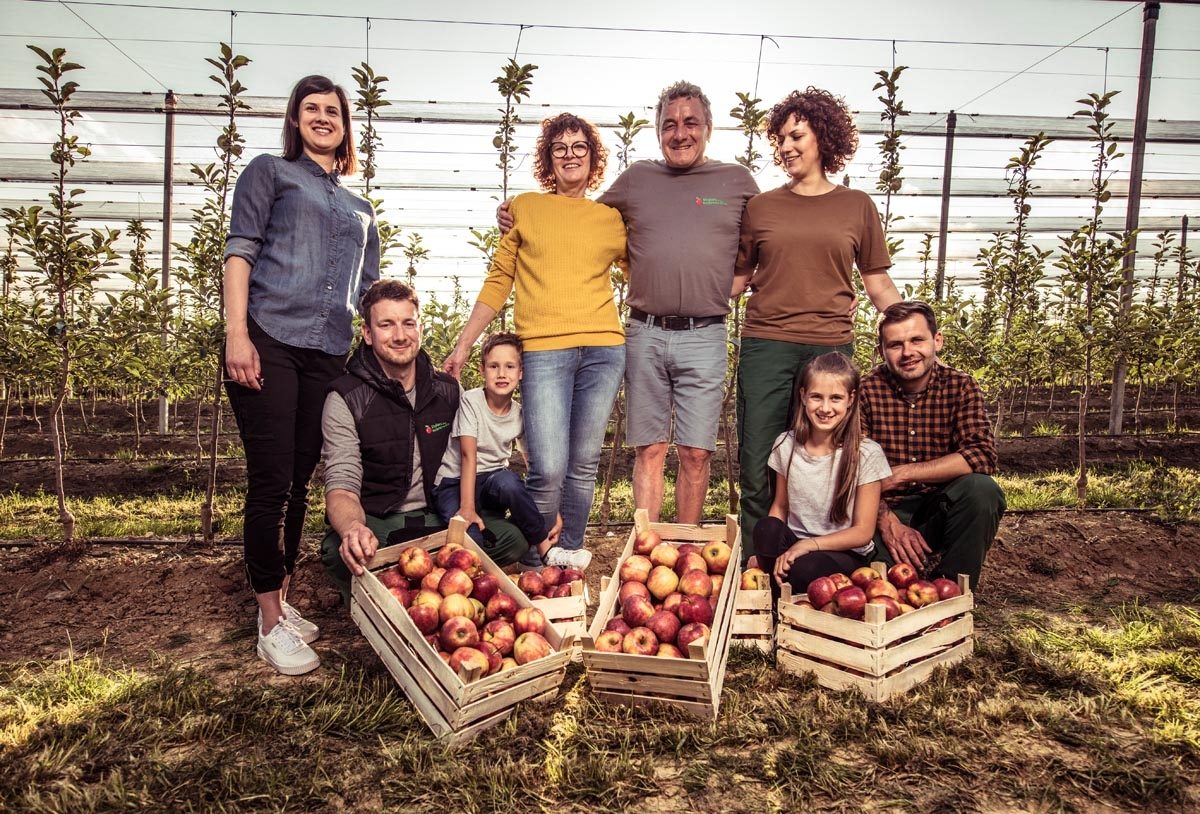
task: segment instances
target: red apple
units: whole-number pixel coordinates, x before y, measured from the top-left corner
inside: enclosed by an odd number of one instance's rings
[[[904,602],[899,602],[898,604],[899,606],[900,612],[903,616],[903,614],[910,613],[916,610],[916,608]]]
[[[899,563],[892,566],[888,571],[887,578],[898,589],[902,591],[918,579],[918,575],[915,569],[907,563]]]
[[[545,585],[543,578],[538,572],[532,571],[527,571],[520,574],[517,581],[517,586],[522,592],[531,597],[535,595],[544,593]]]
[[[475,647],[486,655],[489,659],[488,676],[499,671],[503,661],[503,656],[498,648],[494,645],[485,641],[480,641]]]
[[[961,591],[958,585],[955,581],[945,578],[938,578],[933,580],[933,584],[937,591],[939,600],[944,600],[959,596],[961,595]]]
[[[683,594],[676,592],[667,596],[663,601],[662,606],[662,610],[668,611],[677,615],[683,599]]]
[[[807,595],[813,606],[819,608],[832,601],[833,596],[837,593],[837,587],[831,578],[827,576],[823,576],[815,579],[810,582],[807,589]]]
[[[449,568],[439,581],[438,590],[445,596],[452,594],[459,594],[465,597],[471,593],[473,586],[470,576],[460,568]]]
[[[713,586],[712,579],[706,571],[698,570],[691,570],[683,574],[678,585],[679,591],[685,595],[693,595],[703,597],[711,596]]]
[[[402,607],[407,607],[411,604],[413,596],[406,587],[393,586],[388,588],[389,593],[400,603]]]
[[[606,631],[614,631],[619,633],[623,636],[626,632],[627,634],[631,628],[621,616],[615,616],[609,620],[604,629]]]
[[[682,578],[688,571],[697,570],[707,573],[707,564],[702,556],[698,553],[687,552],[689,553],[681,553],[675,564],[674,569],[677,574]]]
[[[711,602],[706,598],[693,595],[685,595],[681,601],[678,614],[683,623],[701,623],[710,625],[714,617],[714,611]]]
[[[707,565],[707,569],[710,574],[725,574],[733,549],[723,541],[713,541],[702,547],[701,554]]]
[[[838,591],[833,600],[837,615],[854,619],[862,619],[866,602],[866,597],[864,591],[856,586],[851,586]]]
[[[648,599],[638,596],[634,596],[622,605],[621,613],[624,620],[632,628],[644,625],[655,612],[652,603]]]
[[[743,590],[758,590],[769,589],[769,578],[765,571],[758,568],[749,568],[741,574],[740,588]]]
[[[900,607],[896,600],[888,596],[876,596],[867,600],[867,604],[873,604],[882,605],[885,610],[885,621],[893,619],[901,613]]]
[[[424,637],[434,651],[441,651],[441,646],[439,636],[435,632]]]
[[[478,630],[472,621],[465,617],[452,617],[443,623],[439,632],[439,640],[445,650],[452,653],[456,648],[476,645],[479,641]]]
[[[410,605],[410,609],[418,606],[428,606],[438,611],[443,601],[442,595],[434,590],[422,589],[413,597]]]
[[[409,579],[421,579],[431,572],[434,567],[433,558],[426,550],[417,546],[409,546],[399,553],[397,563],[399,570]]]
[[[865,590],[866,586],[873,580],[880,579],[881,576],[875,569],[868,566],[864,566],[854,570],[850,575],[851,582],[856,586]]]
[[[544,567],[540,573],[544,586],[558,586],[561,582],[563,569],[557,566],[550,565]]]
[[[520,634],[514,645],[513,656],[517,663],[522,665],[547,656],[553,651],[548,641],[539,633],[531,631]]]
[[[719,595],[725,578],[723,574],[715,574],[711,576],[710,574],[712,583],[712,590],[710,595],[714,603]]]
[[[679,552],[677,547],[669,543],[660,543],[650,552],[649,557],[652,563],[656,566],[664,566],[668,568],[673,568],[679,557]]]
[[[685,658],[684,654],[675,645],[668,643],[660,643],[658,651],[655,654],[656,657],[665,658]]]
[[[486,604],[485,608],[486,618],[492,620],[504,618],[509,619],[514,618],[518,608],[518,604],[514,598],[504,593],[496,593]]]
[[[917,580],[909,585],[906,589],[905,593],[905,597],[910,604],[917,608],[932,604],[938,601],[939,597],[937,588],[931,583],[925,580]]]
[[[623,607],[628,600],[634,596],[640,596],[649,600],[651,596],[647,585],[641,582],[623,582],[619,590],[618,595],[620,603]]]
[[[583,571],[577,568],[567,568],[563,570],[560,583],[571,583],[585,579]]]
[[[683,543],[678,546],[680,556],[690,553],[699,555],[701,553],[702,547],[692,543]]]
[[[450,567],[449,563],[450,557],[455,551],[464,547],[458,543],[446,543],[443,547],[438,550],[433,556],[436,567],[446,569]]]
[[[443,623],[452,617],[464,617],[473,621],[475,614],[475,610],[469,598],[461,594],[452,594],[444,598],[439,608],[439,617]]]
[[[438,655],[443,661],[445,663],[449,666],[451,655],[443,651],[439,651]]]
[[[482,628],[486,621],[486,609],[483,603],[474,598],[468,598],[474,610],[472,619],[478,627]]]
[[[446,569],[440,567],[436,567],[421,580],[421,588],[437,591],[441,579],[444,575]]]
[[[437,608],[426,605],[415,605],[407,610],[409,615],[414,624],[423,635],[428,635],[434,633],[438,628],[440,621],[439,613]]]
[[[831,614],[836,614],[835,602],[831,601],[820,607],[820,612]]]
[[[828,576],[834,583],[837,590],[841,590],[847,587],[854,586],[847,575],[840,573],[835,573]]]
[[[504,672],[508,670],[514,669],[519,666],[515,659],[509,657],[505,657],[502,662],[501,669],[497,672]]]
[[[635,627],[624,637],[622,645],[623,652],[629,654],[650,656],[656,654],[659,644],[657,638],[651,630],[645,627]]]
[[[662,542],[661,537],[656,531],[647,529],[637,533],[634,540],[633,549],[633,554],[645,556],[649,555],[652,550]]]
[[[502,655],[507,655],[511,652],[517,636],[515,629],[509,621],[502,619],[497,619],[487,623],[483,628],[481,639],[496,646]]]
[[[387,588],[397,587],[408,588],[407,580],[401,571],[396,567],[391,567],[378,572],[377,576],[382,584]]]
[[[468,671],[475,669],[479,671],[476,678],[481,678],[489,673],[490,665],[490,660],[487,654],[474,647],[468,646],[461,646],[453,651],[449,659],[448,663],[452,670],[464,680]]]
[[[691,658],[689,646],[693,641],[702,646],[707,641],[711,633],[709,625],[700,623],[690,623],[682,627],[676,637],[676,645],[685,657]]]
[[[543,612],[537,608],[529,607],[518,610],[514,619],[514,628],[519,635],[530,632],[541,635],[545,632],[546,624],[546,618]]]
[[[667,611],[659,610],[652,615],[645,626],[654,633],[659,643],[673,643],[681,626],[680,618]]]
[[[886,579],[882,578],[877,578],[871,580],[864,588],[864,592],[869,600],[876,597],[887,597],[899,602],[899,594],[894,585]]]
[[[648,557],[640,555],[631,555],[621,565],[619,571],[619,577],[622,582],[636,582],[645,583],[653,566]]]
[[[617,653],[622,652],[622,647],[625,634],[614,630],[606,630],[601,632],[595,642],[595,650],[602,652],[612,652]]]
[[[646,582],[646,586],[650,594],[655,598],[661,601],[676,590],[679,584],[679,578],[669,566],[661,564],[653,568]]]
[[[449,568],[456,568],[465,572],[469,577],[473,577],[478,573],[481,563],[479,556],[469,548],[463,547],[452,552],[449,556]]]
[[[499,592],[499,582],[498,578],[490,574],[485,573],[476,575],[472,578],[473,588],[470,596],[478,600],[486,605],[491,598]]]

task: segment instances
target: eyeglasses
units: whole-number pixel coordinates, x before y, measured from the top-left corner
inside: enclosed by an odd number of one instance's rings
[[[567,157],[568,153],[577,158],[581,158],[587,155],[590,151],[590,145],[585,141],[573,142],[570,146],[563,142],[553,142],[551,145],[551,155],[556,158],[563,158]]]

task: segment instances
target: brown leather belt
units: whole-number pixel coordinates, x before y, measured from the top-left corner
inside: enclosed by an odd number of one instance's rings
[[[674,331],[697,329],[724,322],[725,315],[701,317],[673,316],[659,316],[646,313],[634,308],[629,309],[629,319],[652,327],[658,327],[663,330]]]

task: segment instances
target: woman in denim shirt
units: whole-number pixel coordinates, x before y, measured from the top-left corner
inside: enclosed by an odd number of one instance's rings
[[[225,366],[228,392],[246,453],[247,482],[243,538],[247,573],[258,602],[258,655],[280,672],[291,676],[315,669],[320,660],[308,645],[320,632],[284,600],[296,559],[307,508],[307,488],[321,450],[321,413],[329,383],[343,372],[345,357],[351,345],[353,312],[364,290],[379,277],[379,241],[373,208],[368,201],[341,185],[340,178],[358,169],[345,90],[321,75],[300,79],[290,95],[283,131],[284,156],[260,155],[250,162],[237,180],[225,253],[224,288],[226,323]]]

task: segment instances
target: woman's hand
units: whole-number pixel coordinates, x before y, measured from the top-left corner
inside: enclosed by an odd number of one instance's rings
[[[256,391],[262,390],[262,384],[260,358],[257,350],[247,334],[229,334],[226,338],[225,361],[226,370],[230,379],[235,383]]]
[[[456,345],[456,347],[443,363],[442,367],[442,371],[452,376],[457,380],[460,379],[461,372],[469,357],[469,351],[461,348]]]
[[[779,584],[783,586],[787,581],[788,575],[795,560],[809,552],[810,548],[809,541],[799,540],[780,556],[776,559],[774,571],[774,575]]]

